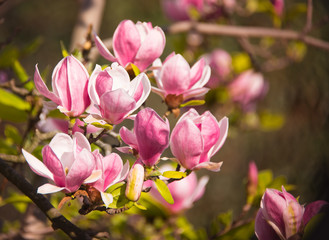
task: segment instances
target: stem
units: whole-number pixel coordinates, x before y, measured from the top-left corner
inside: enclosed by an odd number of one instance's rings
[[[329,51],[329,42],[324,41],[310,36],[307,36],[302,33],[296,31],[290,30],[283,30],[270,28],[260,27],[250,27],[234,26],[220,25],[208,23],[198,23],[186,21],[182,21],[173,24],[166,29],[166,33],[176,34],[190,31],[195,30],[202,34],[211,35],[222,35],[236,37],[243,37],[248,38],[253,37],[258,38],[265,37],[269,37],[283,39],[295,40],[299,40],[309,45]]]
[[[55,229],[60,229],[68,235],[72,239],[91,239],[91,237],[84,231],[72,223],[61,214],[43,195],[36,193],[36,189],[22,176],[19,174],[10,166],[2,159],[0,157],[0,173],[5,177],[13,184],[23,193],[33,201],[37,206],[47,217],[52,223],[52,227]]]

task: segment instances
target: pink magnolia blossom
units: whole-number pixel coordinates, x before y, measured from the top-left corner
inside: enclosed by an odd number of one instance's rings
[[[161,28],[157,27],[157,26],[153,28],[151,23],[142,22],[138,22],[135,24],[130,20],[124,20],[119,24],[114,33],[113,39],[113,43],[114,57],[112,54],[106,47],[97,35],[94,36],[96,46],[103,57],[108,60],[112,62],[118,62],[120,65],[125,66],[131,63],[135,64],[141,71],[144,71],[147,67],[151,65],[153,61],[161,55],[164,49],[166,40],[165,41],[165,36]]]
[[[156,93],[166,100],[166,103],[174,108],[178,106],[182,101],[185,101],[194,97],[199,97],[204,95],[210,90],[204,87],[207,83],[209,79],[211,71],[209,66],[206,64],[204,59],[202,58],[197,62],[191,68],[186,60],[179,54],[171,53],[165,60],[162,65],[160,58],[156,60],[153,65],[156,69],[154,73],[158,88],[152,86],[152,91]],[[171,104],[169,99],[173,96],[179,98],[181,95],[181,100],[176,104],[177,106]]]
[[[97,121],[102,123],[106,123],[103,120],[110,124],[118,124],[128,117],[129,113],[130,114],[140,107],[147,98],[151,90],[151,86],[148,77],[143,72],[131,81],[127,72],[124,68],[113,62],[112,66],[103,70],[97,64],[90,78],[88,90],[92,103],[88,111],[91,115],[85,119],[85,122],[90,123]]]
[[[137,113],[134,124],[134,129],[131,131],[124,127],[120,128],[120,135],[123,141],[131,146],[128,149],[133,149],[137,153],[138,153],[141,160],[144,164],[148,166],[152,166],[158,162],[160,157],[162,153],[169,145],[169,140],[170,128],[168,120],[163,120],[152,108],[146,108]],[[128,148],[119,148],[119,150],[126,152]]]
[[[255,102],[266,94],[268,87],[267,83],[265,82],[262,73],[257,73],[252,70],[247,70],[235,78],[232,83],[228,86],[228,90],[233,101],[241,104],[243,108],[248,110],[253,107]]]
[[[272,6],[273,4],[275,14],[279,16],[282,16],[284,8],[284,0],[271,0]]]
[[[247,189],[248,195],[252,195],[256,194],[257,190],[258,182],[258,170],[256,165],[254,161],[253,161],[249,163],[248,174],[248,178]]]
[[[206,86],[210,88],[215,88],[219,86],[229,75],[231,73],[232,65],[232,59],[229,53],[221,49],[217,49],[212,52],[211,53],[206,55],[205,58],[206,61],[209,65],[211,69],[211,75],[209,80]]]
[[[208,111],[199,116],[198,112],[192,108],[189,111],[182,115],[172,132],[170,142],[171,151],[178,161],[185,169],[196,170],[201,168],[205,168],[214,171],[219,171],[222,164],[222,162],[216,163],[210,162],[210,158],[222,147],[226,139],[228,131],[228,118],[224,117],[218,122],[214,116]]]
[[[35,85],[38,91],[44,96],[49,99],[57,105],[59,110],[65,114],[70,117],[76,117],[81,115],[90,104],[90,100],[88,94],[88,89],[87,91],[89,75],[86,69],[81,62],[72,56],[68,56],[61,60],[56,66],[52,74],[52,86],[53,92],[50,92],[42,79],[37,66],[35,71],[34,78]]]
[[[216,4],[217,4],[216,0],[162,0],[162,7],[165,14],[170,20],[177,21],[189,20],[193,17],[190,10],[194,10],[198,12],[201,17],[208,17],[209,15],[213,15],[217,16],[220,14],[220,10]]]
[[[105,192],[109,187],[117,183],[123,181],[127,177],[129,170],[129,161],[127,161],[124,166],[120,156],[116,153],[112,153],[104,157],[100,154],[98,150],[94,150],[93,154],[95,158],[95,170],[101,171],[101,176],[98,180],[94,182],[89,184],[98,190],[101,194],[102,199],[106,206],[113,202],[113,196],[110,194]]]
[[[304,228],[308,222],[314,215],[318,213],[323,205],[328,203],[324,201],[317,201],[305,206],[299,204],[297,200],[282,187],[282,192],[274,189],[266,189],[261,201],[261,205],[256,217],[255,224],[255,233],[259,240],[276,239],[280,240],[285,240],[297,234],[301,234]]]
[[[174,200],[174,204],[170,204],[164,200],[154,185],[154,184],[150,185],[152,186],[150,193],[153,198],[160,203],[172,214],[177,214],[192,207],[194,202],[201,198],[204,193],[206,184],[207,184],[209,179],[208,176],[204,176],[198,180],[196,174],[193,172],[186,177],[180,180],[169,183],[168,187],[172,196]],[[170,170],[174,170],[169,165],[165,165],[160,168],[161,173],[162,172]]]
[[[49,145],[47,145],[42,149],[43,163],[22,148],[22,152],[26,160],[33,172],[43,177],[45,177],[53,181],[55,185],[46,183],[38,188],[38,193],[46,194],[60,191],[64,191],[69,193],[74,192],[79,189],[82,184],[94,182],[98,180],[100,176],[100,171],[94,171],[95,163],[95,158],[91,152],[91,148],[89,143],[85,136],[78,132],[74,134],[73,139],[68,135],[63,133],[59,133],[50,141]]]

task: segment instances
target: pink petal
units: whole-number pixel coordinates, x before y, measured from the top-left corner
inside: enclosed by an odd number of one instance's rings
[[[150,94],[151,88],[150,80],[148,78],[145,73],[140,73],[136,78],[131,81],[131,85],[130,87],[129,94],[135,98],[136,104],[135,108],[131,111],[131,113],[141,106],[146,100]],[[142,88],[141,86],[142,84]]]
[[[259,209],[257,214],[255,222],[255,233],[258,239],[259,240],[280,240],[280,238],[273,229],[267,222],[264,217],[261,209]]]
[[[208,88],[199,88],[195,89],[192,89],[188,90],[183,93],[184,99],[184,101],[188,100],[192,98],[196,98],[204,96],[210,89]]]
[[[65,189],[65,187],[60,187],[47,183],[43,185],[38,188],[37,193],[40,194],[49,194],[61,191]]]
[[[287,239],[299,232],[302,225],[302,221],[304,212],[304,207],[301,206],[298,202],[290,200],[287,205],[283,213],[283,220],[285,224],[285,235]]]
[[[65,178],[66,178],[63,166],[61,162],[55,154],[49,145],[46,145],[42,150],[42,154],[44,163],[47,167],[53,174],[55,184],[60,187],[65,187]]]
[[[133,148],[137,150],[138,150],[138,145],[135,133],[134,132],[129,130],[125,127],[123,126],[120,130],[120,136],[124,142]]]
[[[121,65],[125,66],[129,63],[135,62],[134,61],[135,57],[137,53],[137,52],[141,45],[141,41],[139,33],[134,23],[130,20],[124,20],[119,24],[114,33],[113,38],[113,47],[115,55]]]
[[[163,85],[163,88],[166,92],[166,94],[174,94],[178,95],[182,93],[188,89],[190,77],[190,67],[186,60],[179,54],[178,54],[169,59],[169,60],[165,61],[162,68],[160,78]]]
[[[112,78],[106,70],[104,70],[100,72],[96,78],[95,83],[95,87],[98,97],[101,97],[104,93],[112,90],[113,80]]]
[[[191,69],[190,76],[190,82],[188,87],[189,89],[197,83],[201,78],[203,74],[203,71],[205,67],[205,61],[202,57],[200,60],[195,63]]]
[[[88,149],[86,150],[91,151],[91,147],[89,142],[85,136],[81,133],[80,132],[76,132],[75,134],[74,132],[73,139],[74,144],[73,148],[76,149]],[[81,151],[79,150],[78,150],[79,152]]]
[[[105,191],[107,186],[109,186],[117,177],[121,172],[123,168],[123,165],[121,157],[117,154],[115,153],[113,153],[103,158],[103,175],[104,181],[103,190],[101,191]]]
[[[209,159],[212,156],[221,148],[225,141],[227,137],[228,132],[228,128],[229,122],[227,117],[223,117],[218,124],[220,129],[220,131],[219,129],[220,135],[217,142],[216,143],[210,150],[208,154]]]
[[[39,160],[35,157],[23,149],[22,148],[22,153],[30,167],[33,172],[41,176],[49,179],[54,180],[53,174],[49,170],[44,164],[44,163]]]
[[[168,147],[169,143],[169,139],[170,129],[168,120],[164,121],[153,109],[149,108],[145,108],[138,113],[134,125],[134,130],[138,144],[138,150],[141,158],[144,164],[151,166],[155,164],[159,159],[163,151]]]
[[[150,66],[155,59],[161,56],[162,53],[165,46],[165,36],[161,28],[157,27],[156,27],[150,31],[147,35],[145,39],[142,43],[137,53],[135,58],[134,63],[140,70],[140,71],[144,71],[148,66]]]
[[[99,98],[98,94],[96,90],[96,80],[98,76],[102,71],[101,66],[97,64],[96,64],[95,68],[92,73],[89,80],[88,85],[88,93],[93,104],[99,104]],[[88,113],[90,110],[91,109],[88,109]],[[91,108],[93,105],[92,103],[92,105]]]
[[[205,66],[204,66],[201,77],[198,79],[197,80],[194,84],[194,85],[191,86],[191,89],[196,89],[204,87],[208,82],[210,78],[211,74],[211,68],[207,65]]]
[[[164,90],[162,90],[158,88],[152,86],[151,89],[153,90],[151,91],[157,94],[164,100],[165,99],[165,95],[166,95]]]
[[[306,205],[305,210],[303,217],[303,223],[305,227],[307,224],[312,218],[314,216],[320,212],[323,206],[328,204],[328,202],[322,200],[318,200],[318,201],[313,202]]]
[[[73,164],[66,177],[66,188],[69,192],[73,192],[79,189],[79,188],[84,181],[86,179],[91,175],[94,168],[95,161],[93,156],[92,153],[85,149],[83,149],[76,157],[76,159]]]
[[[42,79],[36,64],[35,68],[34,81],[36,89],[44,96],[54,102],[58,105],[61,105],[61,101],[58,96],[57,96],[53,93],[49,91],[46,85]]]
[[[224,162],[217,162],[219,163],[213,162],[203,162],[199,164],[194,167],[193,170],[195,170],[204,169],[202,168],[215,172],[219,172],[221,167],[223,163]]]
[[[107,48],[105,45],[98,36],[94,33],[94,41],[97,48],[101,55],[106,59],[111,62],[116,62],[117,60],[111,53]]]
[[[200,199],[203,195],[205,191],[205,188],[209,180],[209,177],[207,176],[203,176],[198,182],[198,184],[194,190],[193,194],[191,196],[193,202],[194,202]]]
[[[108,123],[113,124],[117,124],[121,122],[126,118],[129,113],[135,109],[136,103],[134,99],[130,96],[122,89],[118,89],[113,91],[103,94],[100,100],[100,107],[102,115],[102,116]]]
[[[116,147],[116,149],[122,153],[129,154],[133,154],[133,148],[131,147]]]
[[[203,151],[203,142],[200,130],[198,128],[190,119],[187,119],[178,123],[172,131],[170,147],[173,154],[178,160],[183,167],[187,169],[192,169],[199,164],[200,156]]]
[[[95,182],[101,178],[102,176],[102,171],[100,170],[94,170],[91,175],[87,178],[85,179],[83,183],[86,184],[94,183]]]
[[[57,133],[50,142],[49,145],[54,153],[56,154],[57,158],[61,161],[64,168],[70,168],[73,163],[74,159],[73,150],[73,141],[71,137],[67,134],[61,133]]]

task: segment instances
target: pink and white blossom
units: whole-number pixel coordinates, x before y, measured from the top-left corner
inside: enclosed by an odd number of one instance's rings
[[[99,37],[95,34],[94,38],[96,46],[103,57],[108,60],[112,62],[118,62],[121,66],[126,66],[131,63],[135,64],[139,69],[140,71],[144,71],[147,67],[151,65],[154,60],[161,56],[165,46],[165,36],[161,28],[157,27],[157,26],[153,28],[151,23],[142,22],[138,22],[135,24],[130,20],[124,20],[119,24],[114,33],[113,38],[113,43],[114,57],[112,54],[106,47]]]
[[[92,102],[90,108],[86,111],[91,114],[91,115],[84,120],[88,123],[96,122],[114,124],[119,124],[144,103],[148,96],[151,90],[150,82],[146,74],[142,73],[140,74],[131,81],[127,72],[124,68],[113,62],[112,66],[103,70],[97,64],[90,78],[88,89],[89,95]]]
[[[49,144],[42,149],[43,162],[40,161],[35,157],[23,149],[22,152],[32,171],[41,176],[51,180],[55,183],[53,184],[46,183],[38,188],[38,193],[45,194],[61,191],[69,193],[77,191],[83,183],[84,184],[94,182],[100,178],[100,171],[94,171],[95,165],[95,158],[91,152],[91,148],[89,143],[85,136],[78,132],[71,138],[68,134],[60,133],[56,134]]]
[[[203,58],[196,62],[191,68],[186,60],[179,54],[171,53],[162,64],[159,58],[154,62],[153,66],[157,69],[153,71],[157,84],[157,88],[152,86],[152,91],[159,95],[170,105],[168,96],[181,97],[181,101],[185,101],[192,98],[202,96],[206,94],[210,89],[204,87],[207,83],[210,77],[211,70]],[[176,106],[172,106],[173,108]]]
[[[37,67],[35,71],[34,78],[35,85],[38,91],[44,96],[49,99],[58,106],[57,108],[66,115],[70,117],[76,117],[81,115],[90,104],[90,100],[88,94],[88,83],[89,75],[86,69],[81,62],[72,56],[68,56],[61,60],[56,66],[52,74],[52,86],[53,92],[49,91],[41,76]]]
[[[172,182],[167,185],[172,196],[174,200],[174,204],[170,204],[166,201],[165,201],[156,188],[153,182],[150,193],[153,198],[160,203],[172,214],[177,214],[182,212],[192,207],[194,202],[195,202],[202,197],[205,191],[205,187],[209,180],[208,176],[203,176],[198,181],[196,174],[193,172],[186,177],[180,180]],[[171,171],[175,170],[169,165],[165,165],[160,168],[161,172],[172,170]]]
[[[120,128],[120,135],[123,141],[130,146],[128,149],[138,153],[141,160],[144,164],[148,166],[152,166],[158,162],[160,157],[162,153],[169,145],[169,140],[170,128],[168,119],[164,120],[152,109],[150,108],[146,108],[137,113],[134,123],[134,129],[131,131],[124,127]],[[117,149],[122,151],[127,152],[127,147]]]
[[[266,189],[266,190],[262,198],[260,208],[257,214],[255,222],[255,233],[259,240],[276,239],[287,240],[294,236],[302,233],[304,228],[311,218],[318,213],[327,202],[323,201],[317,201],[305,206],[299,204],[295,197],[287,192],[282,185],[282,192],[275,189]]]
[[[222,162],[217,163],[213,162],[210,162],[210,158],[222,147],[226,139],[228,131],[228,118],[224,117],[218,122],[216,118],[208,111],[199,116],[198,112],[192,108],[189,111],[182,115],[172,132],[170,142],[171,151],[179,163],[185,168],[191,170],[196,170],[201,168],[205,168],[214,171],[219,171],[222,164]]]

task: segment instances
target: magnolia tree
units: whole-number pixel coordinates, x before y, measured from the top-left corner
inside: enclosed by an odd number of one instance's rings
[[[328,50],[329,43],[306,36],[311,27],[312,1],[308,1],[306,30],[301,34],[281,29],[247,28],[217,24],[216,21],[226,21],[230,24],[233,13],[252,13],[249,5],[244,10],[242,0],[202,1],[162,0],[163,12],[174,22],[165,30],[148,22],[122,20],[114,31],[110,48],[95,28],[83,29],[86,38],[78,40],[85,42],[70,53],[62,45],[62,55],[52,72],[50,90],[47,86],[43,72],[36,63],[33,81],[29,81],[26,72],[16,59],[12,66],[17,76],[15,80],[1,79],[1,101],[19,112],[18,117],[26,117],[26,129],[22,137],[14,126],[5,128],[6,147],[16,146],[17,151],[7,150],[1,153],[0,170],[4,177],[16,186],[27,197],[21,197],[19,201],[33,201],[49,219],[54,230],[60,229],[69,237],[75,239],[108,238],[119,239],[138,238],[159,239],[250,239],[255,234],[258,239],[302,239],[304,234],[312,229],[309,225],[313,217],[325,209],[327,202],[320,200],[305,205],[287,191],[294,187],[280,177],[273,179],[269,170],[259,172],[255,163],[250,162],[246,186],[246,202],[240,215],[234,220],[231,212],[219,214],[209,231],[195,230],[183,215],[204,194],[207,183],[212,180],[207,176],[197,177],[198,170],[219,172],[223,164],[215,155],[223,146],[230,132],[229,123],[232,115],[234,127],[248,123],[250,128],[255,128],[255,121],[261,121],[257,111],[257,104],[267,93],[269,85],[262,74],[270,69],[285,67],[287,64],[258,64],[256,54],[264,54],[247,40],[249,36],[293,39],[302,41],[303,47],[307,44]],[[232,35],[238,39],[245,54],[233,59],[229,52],[218,48],[200,53],[203,35]],[[187,32],[186,49],[182,52],[173,52],[165,57],[166,35]],[[34,173],[48,180],[33,186],[12,168],[19,162],[26,163]],[[284,1],[268,1],[266,5],[273,15],[274,26],[278,26],[283,21]],[[159,104],[166,104],[166,111],[150,108],[147,101],[152,93],[158,95]],[[104,65],[97,64],[93,57],[95,50],[109,63]],[[293,47],[290,50],[289,63],[295,58],[302,57],[299,50]],[[37,235],[42,238],[49,234],[57,234],[49,230]],[[253,115],[254,121],[237,121],[237,116],[244,120]],[[214,104],[220,105],[215,114],[206,108],[214,109]],[[78,215],[83,215],[90,226],[86,226]],[[262,51],[272,51],[270,45]],[[100,223],[107,218],[108,224]]]

